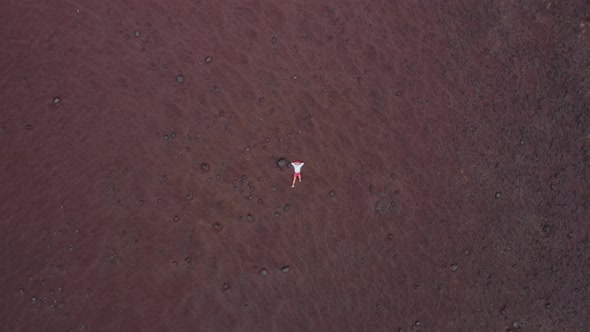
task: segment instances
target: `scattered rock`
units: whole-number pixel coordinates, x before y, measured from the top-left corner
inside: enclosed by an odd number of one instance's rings
[[[220,231],[223,230],[223,226],[219,223],[215,223],[213,226],[216,231]]]
[[[277,162],[277,165],[279,168],[283,168],[287,166],[288,165],[288,161],[284,158],[280,158]]]
[[[456,264],[452,264],[450,267],[450,270],[454,272],[458,270],[458,266]]]
[[[331,197],[334,197],[336,194],[334,190],[332,190],[329,192],[329,196]]]
[[[206,62],[204,63],[211,63],[213,59],[211,56],[207,56],[204,61]]]
[[[141,31],[137,30],[134,32],[135,37],[138,38],[141,36]]]
[[[202,163],[201,165],[201,169],[204,171],[209,171],[209,165],[206,163]]]
[[[276,43],[276,37],[273,36],[271,39],[271,43],[274,44]]]
[[[59,104],[61,100],[60,97],[54,97],[53,100],[54,104]]]
[[[289,271],[290,267],[289,266],[285,266],[281,268],[281,272],[286,273]]]
[[[260,275],[264,277],[266,277],[268,275],[268,271],[264,268],[262,268],[259,272]]]
[[[176,78],[177,83],[183,83],[185,79],[183,75],[178,75]]]
[[[496,192],[495,195],[496,200],[497,199],[501,197],[501,192]]]

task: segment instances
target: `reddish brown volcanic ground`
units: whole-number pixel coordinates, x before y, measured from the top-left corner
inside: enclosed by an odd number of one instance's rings
[[[194,1],[126,4],[84,1],[4,2],[0,16],[3,40],[0,192],[2,221],[0,330],[10,331],[344,331],[583,331],[590,322],[590,207],[590,8],[585,1],[538,2],[526,5],[504,1],[455,1],[446,5],[420,5],[414,1],[334,1],[324,6],[310,0],[281,4],[277,1],[249,2]],[[303,181],[291,189],[292,168],[278,168],[279,158],[304,160]]]

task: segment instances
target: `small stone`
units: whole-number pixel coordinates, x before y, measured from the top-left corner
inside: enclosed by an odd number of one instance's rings
[[[204,171],[208,171],[209,169],[209,165],[206,163],[202,163],[201,165],[201,169]]]
[[[227,282],[223,284],[223,290],[226,291],[230,289],[231,287],[229,283]]]
[[[496,192],[495,195],[496,200],[497,199],[501,197],[501,192]]]
[[[187,196],[186,194],[186,200],[191,201],[193,199],[192,195],[188,194]]]
[[[245,152],[250,152],[250,147],[248,146],[247,145],[244,149]]]
[[[455,272],[456,271],[458,270],[458,266],[456,264],[452,264],[450,267],[451,271]]]
[[[388,239],[391,240],[393,239],[393,234],[389,233],[391,234],[388,234]]]
[[[60,97],[54,97],[53,101],[54,103],[55,104],[59,104],[61,100]]]
[[[336,194],[334,190],[332,190],[329,192],[329,196],[331,197],[334,197]]]
[[[169,136],[168,135],[164,135],[163,138],[166,142],[167,141],[169,140]]]
[[[260,275],[264,277],[268,275],[268,271],[264,268],[262,268],[259,272]]]
[[[288,212],[291,208],[292,207],[288,204],[286,204],[283,209],[284,212]]]
[[[170,137],[171,139],[175,139],[176,137],[176,132],[172,132],[170,135]]]
[[[255,188],[254,186],[250,186],[249,189],[251,192],[254,192]]]
[[[219,223],[215,223],[213,226],[216,231],[221,231],[223,228],[223,226]]]
[[[140,205],[144,205],[144,201],[142,200],[140,200],[139,203]]]
[[[207,63],[211,63],[213,59],[211,56],[207,56],[204,61]]]
[[[274,44],[276,43],[276,37],[273,36],[271,39],[271,43]]]
[[[263,199],[260,198],[256,201],[260,204],[263,204]]]
[[[174,216],[173,220],[174,222],[178,222],[180,219],[180,217],[178,216]]]
[[[279,168],[283,168],[287,166],[288,164],[287,160],[283,158],[282,158],[277,161],[277,165]]]
[[[176,78],[177,83],[183,83],[185,79],[183,75],[178,75]]]
[[[254,220],[254,217],[250,214],[248,214],[246,218],[248,222],[249,221],[250,222]]]
[[[138,30],[137,29],[134,33],[135,37],[138,38],[141,36],[141,32]]]
[[[25,127],[25,129],[30,130],[32,129],[32,126],[29,124],[28,123]]]
[[[275,212],[274,215],[275,218],[279,218],[281,215],[281,213],[279,212]]]
[[[190,263],[192,259],[191,259],[190,255],[189,257],[185,257],[184,261],[187,263]]]
[[[157,198],[157,202],[158,204],[162,204],[163,202],[163,201],[160,197],[158,200]]]
[[[543,232],[546,233],[550,232],[550,226],[548,225],[544,225],[543,228]]]
[[[286,273],[289,271],[290,267],[289,266],[285,266],[281,268],[281,272]]]

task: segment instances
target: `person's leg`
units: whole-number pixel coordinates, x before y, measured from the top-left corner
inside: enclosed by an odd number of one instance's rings
[[[299,174],[295,173],[293,177],[293,180],[292,187],[294,187],[295,182],[297,178],[297,175]]]
[[[301,182],[301,173],[298,173],[299,182]]]

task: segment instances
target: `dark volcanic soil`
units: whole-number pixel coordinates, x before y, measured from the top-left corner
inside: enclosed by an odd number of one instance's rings
[[[3,331],[384,331],[584,331],[590,322],[590,202],[590,8],[585,1],[520,2],[504,1],[455,1],[441,5],[419,5],[417,1],[335,1],[323,6],[312,0],[285,2],[193,1],[126,4],[122,3],[56,1],[5,1],[0,12],[2,51],[1,181],[0,324]],[[291,189],[292,167],[278,168],[279,158],[304,160],[303,181]]]

